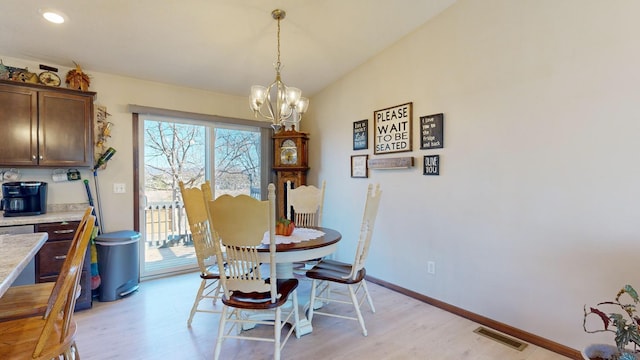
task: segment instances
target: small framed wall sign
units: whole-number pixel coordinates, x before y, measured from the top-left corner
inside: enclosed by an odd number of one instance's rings
[[[368,120],[361,120],[353,123],[353,150],[359,150],[368,149]]]
[[[420,117],[420,123],[421,149],[427,149],[442,148],[444,147],[443,130],[443,113]]]
[[[374,111],[374,154],[380,154],[400,152],[412,151],[412,102],[380,110]]]
[[[440,162],[439,155],[426,155],[423,159],[423,175],[439,175],[439,168]]]
[[[351,178],[368,178],[368,169],[367,165],[368,155],[355,155],[351,157]]]

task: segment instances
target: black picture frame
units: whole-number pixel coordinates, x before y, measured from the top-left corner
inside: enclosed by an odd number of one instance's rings
[[[444,133],[443,129],[444,123],[444,117],[442,113],[420,117],[420,134],[421,142],[420,149],[427,149],[444,148]]]
[[[351,178],[368,178],[368,155],[351,155]]]
[[[368,119],[357,121],[353,122],[353,150],[363,150],[368,149]]]
[[[423,175],[434,175],[438,176],[440,171],[439,172],[440,162],[440,156],[438,155],[425,155],[423,159]]]
[[[374,111],[373,117],[374,133],[374,155],[401,152],[408,152],[412,151],[412,112],[413,103],[410,102],[383,109]]]

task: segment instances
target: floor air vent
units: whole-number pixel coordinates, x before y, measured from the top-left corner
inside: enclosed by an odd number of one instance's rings
[[[483,336],[484,336],[516,350],[521,351],[526,348],[527,344],[520,341],[516,339],[508,337],[492,330],[488,329],[484,327],[479,327],[473,332]]]

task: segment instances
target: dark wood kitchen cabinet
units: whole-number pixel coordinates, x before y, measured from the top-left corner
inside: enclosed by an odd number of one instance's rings
[[[0,143],[0,166],[84,167],[93,166],[93,102],[96,94],[94,93],[35,84],[28,84],[12,81],[0,81]]]
[[[48,232],[48,239],[36,256],[35,265],[36,282],[40,283],[45,282],[54,282],[59,274],[80,221],[65,222],[36,224],[35,232]],[[79,310],[91,308],[92,304],[91,276],[90,267],[90,249],[87,248],[80,280],[81,292],[79,297],[76,302],[75,310]]]

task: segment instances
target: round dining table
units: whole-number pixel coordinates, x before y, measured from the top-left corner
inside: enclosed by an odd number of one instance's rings
[[[337,244],[341,239],[341,234],[337,231],[333,229],[322,227],[314,227],[315,230],[321,231],[325,235],[312,239],[298,242],[284,243],[277,243],[276,248],[276,273],[278,278],[293,278],[293,263],[298,262],[302,262],[314,259],[318,259],[331,254],[337,249]],[[270,263],[269,252],[269,245],[262,243],[258,249],[261,263]]]
[[[337,245],[341,238],[341,234],[337,231],[333,229],[322,227],[314,227],[313,229],[320,231],[325,234],[313,239],[298,242],[282,243],[277,243],[275,260],[276,262],[276,274],[278,278],[294,278],[293,268],[295,262],[302,262],[314,259],[318,259],[331,254],[337,249]],[[306,311],[300,311],[300,317],[296,333],[296,337],[308,334],[312,332],[312,326],[306,315]],[[270,263],[269,245],[265,244],[261,244],[258,250],[261,262],[266,263]],[[246,324],[243,329],[247,329],[252,328],[251,324]]]

